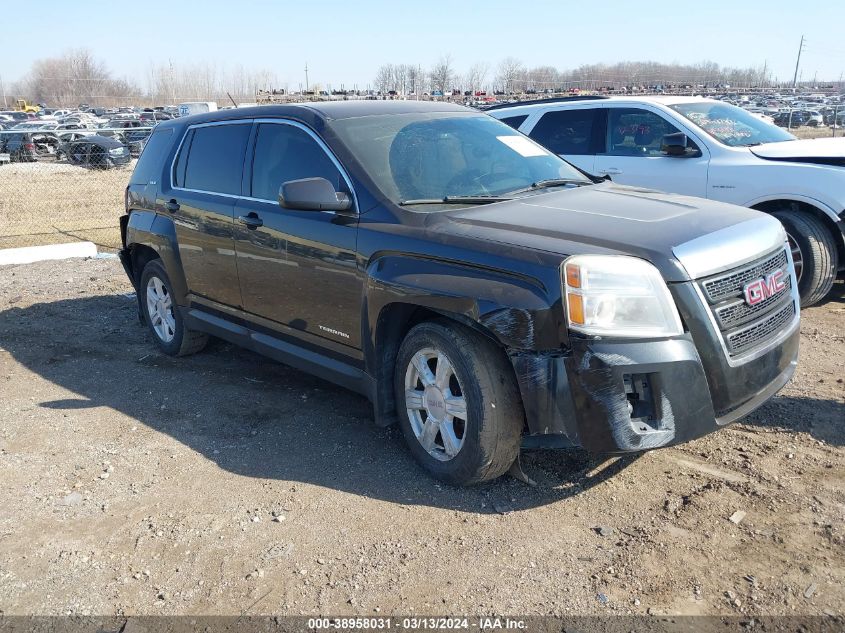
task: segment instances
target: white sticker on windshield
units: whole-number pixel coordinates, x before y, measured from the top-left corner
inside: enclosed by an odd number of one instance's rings
[[[545,156],[547,152],[523,136],[511,135],[506,136],[497,136],[497,139],[524,157]]]

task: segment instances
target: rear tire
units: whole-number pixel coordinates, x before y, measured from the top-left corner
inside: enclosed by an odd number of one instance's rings
[[[453,485],[467,486],[494,479],[506,472],[518,456],[524,421],[524,412],[513,371],[503,351],[483,336],[459,325],[446,322],[425,322],[412,328],[399,349],[395,373],[395,392],[400,423],[410,450],[419,463],[436,478]]]
[[[836,278],[838,263],[838,252],[833,236],[823,222],[810,213],[801,211],[779,211],[772,213],[783,225],[788,235],[796,266],[796,274],[798,278],[798,289],[802,307],[809,307],[819,302],[829,293]]]
[[[161,351],[170,356],[186,356],[197,352],[205,347],[208,337],[205,333],[193,331],[186,328],[181,313],[173,299],[172,285],[164,267],[159,259],[153,259],[146,264],[142,272],[138,289],[138,299],[143,318]]]

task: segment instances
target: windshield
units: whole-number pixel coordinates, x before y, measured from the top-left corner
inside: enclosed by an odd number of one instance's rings
[[[471,113],[440,112],[371,116],[337,120],[330,125],[386,196],[395,202],[465,196],[497,196],[528,187],[537,182],[558,179],[568,179],[587,184],[591,181],[569,164],[503,123],[486,115]]]
[[[672,105],[671,107],[717,140],[728,146],[739,147],[775,142],[795,140],[793,135],[782,129],[741,108],[729,104],[709,102],[699,102]]]

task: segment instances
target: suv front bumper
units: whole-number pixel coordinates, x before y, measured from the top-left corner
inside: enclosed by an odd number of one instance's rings
[[[567,438],[565,443],[599,453],[636,452],[689,441],[713,431],[748,414],[778,392],[791,378],[797,366],[799,331],[796,323],[780,345],[757,358],[737,367],[726,367],[727,375],[710,376],[704,368],[713,366],[713,359],[702,359],[691,335],[659,341],[608,342],[583,339],[573,340],[572,348],[561,354],[516,353],[511,356],[525,407],[529,436],[558,435]],[[543,437],[535,437],[531,444],[544,446]],[[727,392],[712,393],[726,384],[731,385]],[[709,347],[714,355],[723,353],[719,347]],[[714,401],[720,404],[718,418]]]

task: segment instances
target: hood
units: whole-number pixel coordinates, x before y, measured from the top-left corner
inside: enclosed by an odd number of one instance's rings
[[[750,147],[750,151],[755,155],[766,160],[810,163],[817,164],[839,166],[845,166],[845,138],[820,138],[769,143]]]
[[[760,212],[733,205],[702,199],[607,183],[524,197],[516,200],[434,214],[432,229],[455,235],[556,253],[564,256],[587,253],[632,255],[649,261],[656,266],[667,281],[686,281],[699,275],[701,263],[685,268],[674,253],[690,252],[684,248],[691,243],[702,244],[706,236],[719,233],[718,241],[726,247],[718,256],[727,255],[733,262],[748,246],[748,235],[757,232],[758,224],[764,224],[773,231],[783,232],[778,222]],[[732,231],[731,227],[744,223],[748,225]]]

